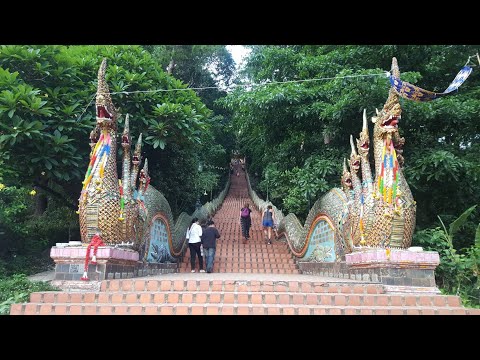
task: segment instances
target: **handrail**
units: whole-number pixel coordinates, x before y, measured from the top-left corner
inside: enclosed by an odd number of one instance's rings
[[[260,198],[252,188],[249,177],[246,171],[246,176],[249,195],[257,208],[263,213],[266,209],[271,204],[277,220],[277,230],[279,237],[285,236],[288,245],[291,251],[297,258],[302,259],[308,251],[310,244],[311,235],[314,228],[312,225],[316,225],[319,220],[324,220],[333,225],[333,230],[335,233],[335,244],[337,257],[343,255],[343,250],[345,246],[340,244],[343,240],[343,234],[339,233],[334,224],[342,221],[341,217],[343,208],[346,207],[347,200],[344,194],[341,190],[336,188],[332,189],[323,196],[317,200],[311,208],[303,226],[295,214],[291,213],[285,216],[281,210],[271,203]],[[338,204],[341,210],[330,211],[331,204]]]
[[[193,218],[196,217],[203,220],[213,216],[222,203],[227,193],[230,186],[230,176],[224,188],[216,198],[211,201],[204,204],[201,208],[197,209],[190,215],[183,211],[179,216],[172,230],[172,243],[170,249],[171,255],[174,257],[178,257],[182,255],[187,244],[185,236],[187,230]]]

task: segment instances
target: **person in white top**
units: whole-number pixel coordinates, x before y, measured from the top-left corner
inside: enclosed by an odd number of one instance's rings
[[[188,239],[189,249],[190,249],[191,265],[191,272],[194,273],[195,271],[195,254],[197,254],[199,261],[199,272],[206,272],[203,269],[203,258],[201,252],[201,244],[202,228],[199,224],[199,221],[197,217],[193,218],[190,226],[187,231],[186,235],[186,239]]]

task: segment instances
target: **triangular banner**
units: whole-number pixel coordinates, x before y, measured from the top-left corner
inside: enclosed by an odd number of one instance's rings
[[[472,67],[466,66],[461,69],[452,82],[443,93],[437,93],[426,90],[399,79],[391,75],[390,80],[391,85],[400,96],[404,98],[412,100],[421,102],[430,101],[435,99],[449,94],[460,87],[468,77],[472,71]]]

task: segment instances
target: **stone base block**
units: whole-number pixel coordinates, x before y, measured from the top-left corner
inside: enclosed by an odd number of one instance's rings
[[[433,251],[412,251],[400,249],[383,249],[379,248],[375,249],[369,249],[367,248],[345,255],[346,263],[353,268],[369,268],[386,267],[407,268],[430,269],[435,269],[438,265],[440,261],[438,253]]]
[[[62,280],[52,280],[51,285],[61,289],[63,291],[67,291],[71,292],[78,291],[82,291],[99,292],[101,288],[101,281],[84,281]]]
[[[371,269],[379,274],[380,281],[386,285],[401,287],[404,286],[410,286],[420,288],[436,287],[434,272],[440,261],[438,253],[433,251],[412,251],[400,249],[362,249],[362,250],[346,255],[346,263],[352,271],[356,273],[365,271]]]
[[[117,275],[116,278],[128,278],[136,276],[135,273],[139,265],[139,253],[130,249],[115,248],[110,246],[103,246],[98,248],[96,259],[96,264],[89,264],[87,273],[89,280],[96,281],[100,281],[109,278],[111,273]],[[50,254],[55,263],[55,281],[79,281],[83,275],[87,247],[82,245],[78,246],[58,247],[52,247]],[[93,255],[93,249],[91,249],[90,257]]]
[[[422,295],[429,294],[437,295],[441,294],[440,290],[435,286],[422,287],[410,286],[398,286],[384,285],[385,293],[390,294],[409,294],[409,295],[417,293]]]
[[[129,249],[117,248],[110,246],[99,246],[97,252],[97,260],[103,259],[122,260],[139,261],[139,252]],[[78,246],[69,246],[67,247],[63,246],[59,247],[55,246],[51,248],[50,256],[54,259],[61,259],[65,258],[72,259],[80,259],[85,260],[87,245],[80,245]],[[90,251],[92,256],[93,254],[93,248],[92,247]]]
[[[298,262],[300,270],[305,274],[317,274],[321,276],[330,277],[346,278],[354,280],[372,282],[379,282],[386,285],[386,290],[393,293],[412,292],[427,293],[438,293],[439,291],[435,283],[435,278],[434,271],[440,261],[438,253],[429,251],[414,251],[395,249],[363,249],[356,252],[345,255],[345,262],[328,263],[306,262]]]

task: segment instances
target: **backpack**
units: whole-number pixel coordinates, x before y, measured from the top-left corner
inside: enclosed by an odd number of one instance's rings
[[[246,207],[242,209],[241,213],[241,217],[247,218],[250,214],[250,212],[249,208]]]

